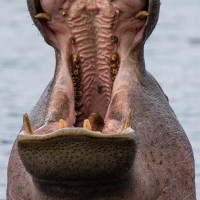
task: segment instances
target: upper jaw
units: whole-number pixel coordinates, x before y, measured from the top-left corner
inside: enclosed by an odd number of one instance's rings
[[[157,23],[159,16],[160,4],[160,0],[149,0],[147,1],[149,16],[146,23],[145,28],[144,36],[143,40],[146,41],[146,40],[151,34]],[[28,8],[33,21],[36,26],[39,30],[40,32],[44,37],[48,44],[48,40],[46,40],[45,35],[45,30],[44,30],[42,25],[41,22],[36,19],[35,18],[34,16],[39,13],[43,11],[41,7],[40,0],[27,0]]]
[[[94,131],[98,131],[105,134],[118,134],[131,127],[131,114],[130,105],[132,100],[129,95],[133,79],[139,82],[142,75],[140,72],[143,67],[138,62],[139,52],[137,46],[142,42],[144,29],[146,22],[151,14],[141,8],[147,9],[143,0],[132,2],[132,6],[126,6],[130,4],[113,2],[104,0],[106,6],[102,5],[99,0],[89,6],[90,2],[84,1],[72,3],[61,1],[57,1],[53,8],[50,4],[54,1],[49,1],[29,0],[28,4],[30,8],[31,15],[36,21],[45,31],[45,35],[56,50],[56,68],[52,86],[47,104],[44,122],[42,126],[32,130],[28,116],[24,116],[24,131],[28,134],[43,135],[55,132],[57,130],[63,128],[82,127]],[[90,9],[98,9],[101,11],[89,15]],[[148,6],[150,8],[153,1],[155,6],[157,1],[152,0]],[[82,24],[83,20],[87,24]]]
[[[45,30],[46,37],[51,41],[53,46],[60,50],[56,52],[57,65],[53,83],[54,83],[50,101],[48,103],[48,109],[45,118],[45,125],[33,132],[36,134],[46,134],[60,128],[60,120],[64,121],[64,128],[76,126],[90,127],[87,121],[85,124],[85,119],[92,123],[89,119],[92,112],[97,113],[102,117],[103,125],[97,130],[104,133],[118,133],[124,129],[124,125],[131,118],[129,109],[128,94],[123,87],[128,91],[132,76],[129,74],[134,74],[133,69],[130,73],[128,68],[138,68],[138,66],[126,63],[121,66],[120,60],[124,61],[132,50],[142,39],[142,28],[145,23],[147,15],[138,12],[134,10],[135,17],[131,14],[131,20],[127,20],[128,23],[121,23],[123,27],[116,25],[119,29],[116,34],[122,34],[120,30],[124,30],[129,37],[123,36],[120,40],[119,45],[114,40],[114,43],[110,37],[115,35],[114,29],[110,25],[114,22],[126,19],[126,14],[120,18],[121,13],[113,4],[106,1],[112,11],[108,13],[104,7],[101,9],[106,12],[105,16],[107,17],[105,21],[101,22],[98,18],[103,16],[92,16],[84,15],[76,16],[77,13],[65,16],[58,8],[56,14],[54,9],[52,9],[52,16],[38,14],[34,15]],[[137,29],[141,30],[141,34],[137,37],[137,41],[129,48],[128,47],[132,38],[137,35]],[[87,45],[90,40],[87,40],[88,34],[82,34],[83,29],[87,33],[91,33],[93,46]],[[49,5],[43,2],[44,11],[51,13],[49,9],[44,10]],[[89,24],[80,23],[80,17]],[[75,41],[69,45],[69,38],[72,42],[75,36]],[[62,31],[58,31],[58,27],[62,27]],[[87,74],[92,74],[90,80]],[[130,127],[130,122],[125,126]],[[111,114],[117,111],[117,115]],[[70,50],[70,52],[66,52],[66,49]],[[86,28],[88,27],[93,26],[93,28]],[[131,28],[129,23],[133,25]],[[131,31],[135,31],[133,35]],[[77,40],[77,44],[73,43]],[[87,46],[87,54],[85,50]],[[118,99],[119,103],[114,99]],[[88,129],[94,130],[92,127]],[[91,50],[88,54],[88,49]],[[35,8],[39,9],[37,6]]]

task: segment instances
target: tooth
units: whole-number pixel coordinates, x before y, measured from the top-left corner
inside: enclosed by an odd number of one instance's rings
[[[60,119],[59,124],[59,129],[66,128],[67,128],[67,125],[65,121],[66,120]]]
[[[38,14],[37,14],[33,17],[36,19],[38,19],[41,20],[39,19],[47,21],[51,21],[51,19],[52,19],[50,15],[46,13],[40,13]]]
[[[66,16],[67,12],[66,11],[62,11],[62,15],[65,16]]]
[[[140,11],[135,14],[135,18],[138,19],[142,20],[145,19],[148,15],[149,17],[149,13],[146,11]]]
[[[119,59],[119,57],[117,53],[113,53],[111,56],[111,60],[110,58],[111,63],[115,64],[118,63]]]
[[[115,11],[115,16],[119,16],[120,12],[119,8],[118,10],[117,8]]]
[[[115,75],[119,72],[118,71],[117,69],[112,69],[112,74]]]
[[[75,44],[76,43],[76,39],[73,37],[69,39],[70,44]]]
[[[34,133],[32,127],[30,123],[29,117],[27,113],[26,112],[23,116],[23,127],[26,132],[32,134]]]
[[[80,60],[78,55],[76,54],[74,54],[73,57],[73,64],[76,64],[74,65],[79,64]]]
[[[122,127],[121,132],[125,131],[125,130],[131,126],[131,116],[130,111],[126,118]]]
[[[90,121],[87,119],[85,119],[83,124],[83,128],[87,129],[91,131],[92,131],[92,129]]]

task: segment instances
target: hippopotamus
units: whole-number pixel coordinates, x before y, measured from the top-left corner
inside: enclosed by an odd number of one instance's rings
[[[160,0],[28,0],[29,11],[34,23],[39,30],[47,44],[53,47],[55,51],[56,64],[54,76],[44,91],[36,105],[30,114],[24,114],[22,128],[15,142],[9,159],[7,195],[7,200],[169,200],[196,200],[195,188],[194,161],[192,148],[183,129],[170,105],[167,97],[154,77],[146,70],[144,56],[144,46],[147,39],[155,27],[158,20],[160,5]]]

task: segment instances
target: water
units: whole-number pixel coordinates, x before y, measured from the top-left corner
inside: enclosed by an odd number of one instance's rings
[[[0,178],[0,200],[5,200],[6,192],[6,171],[10,150],[22,123],[22,114],[31,110],[35,104],[48,82],[53,77],[54,65],[54,54],[52,49],[48,47],[33,25],[30,18],[27,10],[25,1],[5,0],[1,0],[0,25]],[[145,49],[145,53],[147,69],[153,74],[160,83],[169,98],[171,103],[191,142],[194,152],[196,164],[196,183],[198,200],[200,197],[200,100],[200,28],[199,24],[200,14],[199,10],[200,4],[200,0],[169,0],[164,2],[163,0],[160,19],[156,29],[147,44]]]

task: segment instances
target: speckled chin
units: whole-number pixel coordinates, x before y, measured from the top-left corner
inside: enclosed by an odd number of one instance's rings
[[[23,132],[22,131],[18,138],[18,146],[21,159],[27,171],[31,174],[34,179],[42,181],[65,182],[70,181],[83,180],[114,179],[121,177],[128,173],[133,163],[135,148],[135,135],[134,131],[130,129],[121,134],[104,135],[98,132],[94,132],[83,129],[72,128],[70,129],[64,129],[58,130],[53,133],[45,135],[29,135]]]

